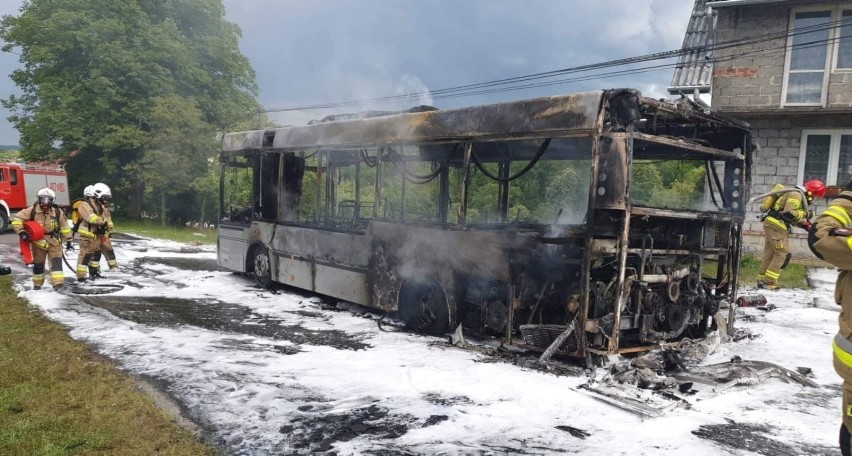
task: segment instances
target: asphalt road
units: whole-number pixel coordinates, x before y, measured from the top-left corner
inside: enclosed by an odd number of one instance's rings
[[[17,245],[18,241],[18,237],[11,231],[7,231],[6,233],[0,234],[0,244],[11,245]]]
[[[24,270],[24,266],[20,256],[21,255],[11,256],[7,253],[6,255],[0,255],[0,265],[12,267],[13,273],[18,273]],[[12,251],[19,252],[18,248],[19,240],[17,235],[11,231],[9,231],[0,235],[0,245],[9,246],[13,246]],[[0,252],[7,251],[8,253],[8,249],[2,248]]]

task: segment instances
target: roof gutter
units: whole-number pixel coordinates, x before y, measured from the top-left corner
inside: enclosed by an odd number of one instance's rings
[[[740,6],[759,5],[764,4],[781,3],[787,0],[719,0],[715,1],[708,2],[708,6],[712,8],[716,8],[735,7]]]
[[[691,85],[689,86],[671,86],[667,88],[668,93],[673,94],[679,94],[681,93],[690,94],[697,90],[701,93],[710,93],[711,88],[710,85]]]

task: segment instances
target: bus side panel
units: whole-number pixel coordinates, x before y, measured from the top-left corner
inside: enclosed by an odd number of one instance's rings
[[[422,281],[434,278],[438,280],[451,296],[456,292],[453,277],[458,273],[505,283],[510,280],[509,259],[512,251],[523,252],[531,250],[528,240],[514,232],[488,231],[471,229],[465,230],[454,230],[406,225],[384,222],[373,222],[370,228],[375,246],[369,269],[374,305],[389,311],[396,310],[397,291],[404,280]]]
[[[369,242],[364,234],[326,231],[310,227],[285,226],[279,225],[272,241],[273,250],[284,255],[290,255],[305,259],[315,260],[326,263],[339,264],[347,267],[358,268],[367,268],[369,253]]]
[[[364,234],[325,231],[310,227],[278,226],[272,243],[275,256],[274,279],[281,283],[364,305],[370,305],[367,283],[366,267],[368,263],[368,253],[369,242]]]
[[[283,284],[307,290],[314,291],[314,281],[313,262],[304,260],[293,255],[287,255],[280,252],[275,252],[275,260],[277,264],[277,276],[275,280]]]
[[[323,264],[315,264],[316,284],[316,292],[363,305],[370,305],[366,272],[361,272]]]
[[[220,224],[218,234],[217,262],[220,267],[237,272],[246,272],[246,264],[245,264],[249,243],[247,236],[248,227],[242,226],[231,226]]]

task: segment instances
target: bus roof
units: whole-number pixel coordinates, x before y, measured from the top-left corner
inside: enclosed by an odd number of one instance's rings
[[[303,126],[229,133],[223,137],[223,152],[236,152],[270,147],[278,149],[338,148],[372,146],[401,143],[455,141],[462,139],[480,139],[534,136],[539,137],[557,133],[561,136],[585,136],[593,134],[605,91],[592,91],[447,110],[407,113],[353,120],[323,122]]]

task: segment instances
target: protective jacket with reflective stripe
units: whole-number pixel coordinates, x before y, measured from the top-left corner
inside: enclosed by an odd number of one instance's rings
[[[73,235],[64,212],[57,207],[51,207],[46,211],[42,211],[41,207],[37,205],[32,205],[16,213],[12,218],[11,225],[16,234],[20,233],[23,229],[25,221],[33,220],[41,224],[45,232],[45,239],[41,241],[31,241],[42,248],[46,248],[47,244],[58,245],[61,240],[70,241]]]
[[[845,369],[838,368],[838,372],[845,380],[852,381],[852,365],[846,364],[846,360],[852,362],[852,353],[846,353],[845,347],[852,347],[852,236],[837,236],[831,234],[832,230],[839,228],[852,228],[852,191],[841,192],[841,197],[834,199],[826,210],[816,219],[810,241],[811,246],[824,260],[841,269],[835,289],[835,302],[842,307],[839,318],[839,330],[838,337],[850,343],[848,344],[834,342],[835,364],[840,360]]]
[[[807,212],[804,208],[804,204],[805,198],[801,192],[796,190],[792,190],[781,195],[775,203],[772,210],[764,221],[773,225],[783,230],[790,231],[792,225],[798,226],[802,221],[807,218]]]
[[[102,231],[105,232],[105,228],[108,221],[103,215],[103,211],[99,204],[91,199],[86,199],[86,201],[80,204],[77,208],[81,223],[78,229],[79,234],[84,237],[93,238],[98,234],[103,234]]]

